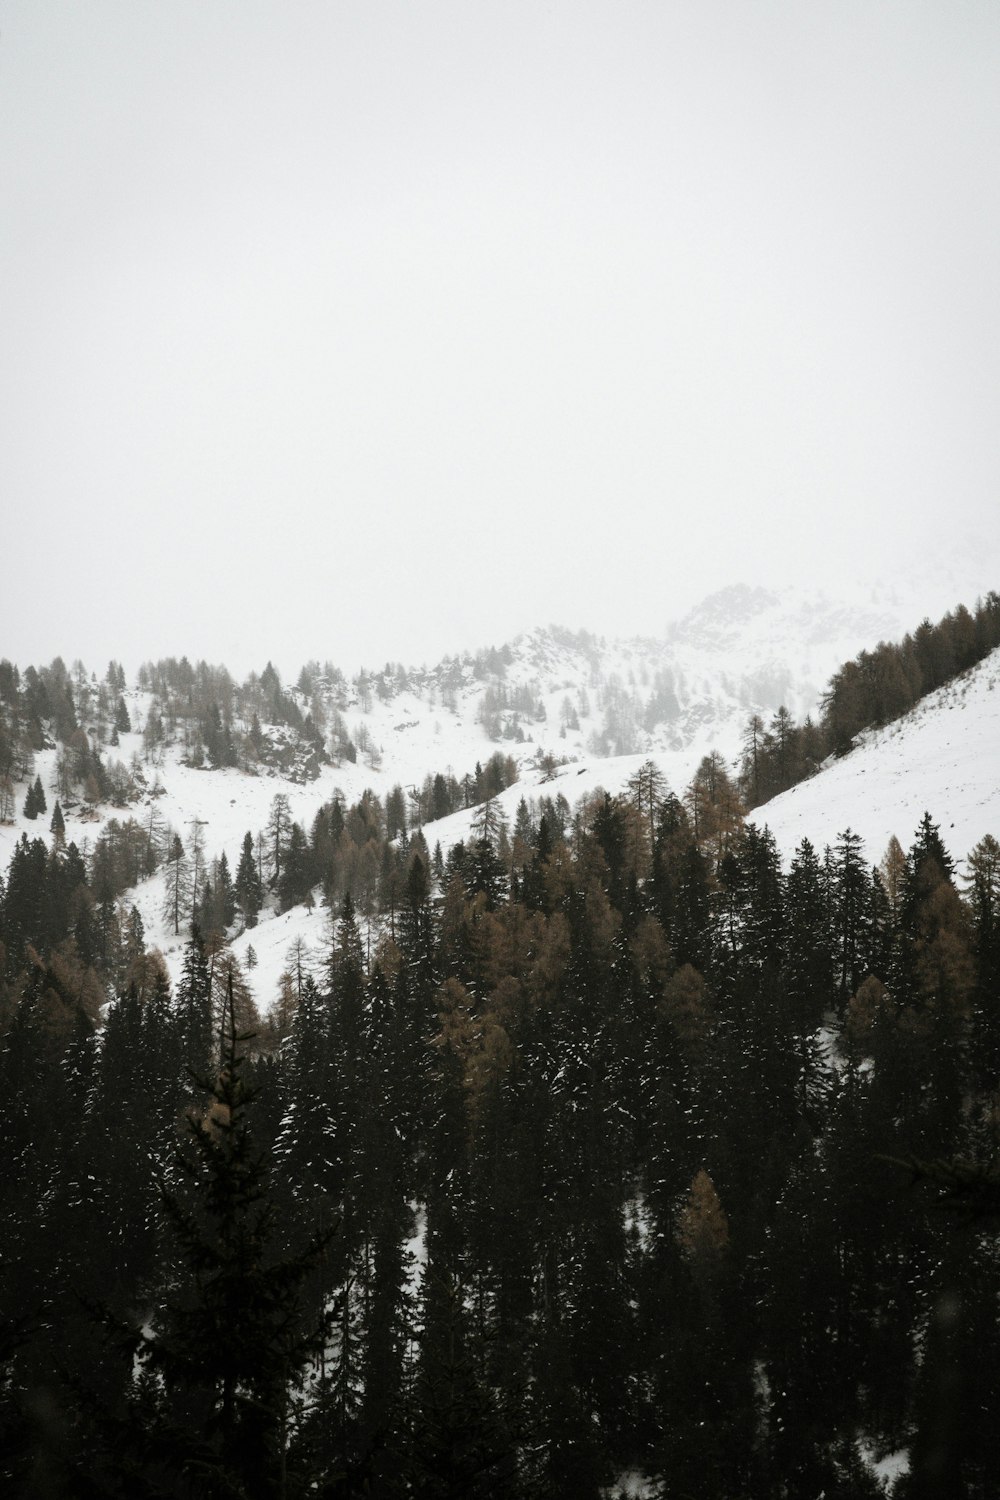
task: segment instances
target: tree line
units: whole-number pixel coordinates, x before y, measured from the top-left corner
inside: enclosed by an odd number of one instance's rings
[[[1000,595],[991,591],[972,611],[960,604],[934,625],[927,619],[898,643],[881,642],[872,650],[864,650],[833,673],[823,699],[820,718],[796,724],[787,709],[781,706],[766,725],[758,713],[751,716],[744,734],[738,784],[746,808],[758,806],[813,774],[828,756],[846,754],[863,731],[882,727],[907,713],[924,697],[983,660],[1000,642]]]

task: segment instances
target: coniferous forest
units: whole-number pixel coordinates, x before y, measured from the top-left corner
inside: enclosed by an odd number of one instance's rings
[[[0,1500],[1000,1500],[1000,0],[0,0]]]
[[[963,882],[931,816],[875,864],[850,830],[823,852],[804,842],[784,869],[769,833],[739,822],[725,773],[705,777],[682,803],[649,763],[620,796],[522,806],[512,840],[487,799],[466,842],[435,858],[420,833],[395,838],[389,912],[373,945],[363,934],[349,887],[333,902],[323,974],[299,971],[264,1024],[199,924],[191,925],[179,984],[94,899],[76,846],[23,840],[0,896],[5,1031],[0,1052],[0,1436],[4,1494],[34,1496],[468,1496],[586,1500],[639,1473],[664,1497],[878,1496],[877,1460],[909,1450],[895,1496],[995,1496],[999,1477],[992,1422],[1000,1404],[996,1144],[1000,1038],[1000,846],[987,837],[971,853]],[[122,978],[106,1009],[95,972]]]

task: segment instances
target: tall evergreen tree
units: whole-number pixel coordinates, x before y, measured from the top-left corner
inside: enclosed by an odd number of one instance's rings
[[[54,837],[54,841],[57,847],[62,845],[65,835],[65,823],[59,800],[57,799],[54,806],[52,818],[50,824],[50,830]]]
[[[279,1251],[274,1199],[265,1160],[253,1140],[250,1111],[256,1093],[248,1083],[230,992],[221,1072],[210,1088],[211,1108],[206,1117],[192,1116],[183,1174],[187,1188],[167,1191],[162,1203],[178,1249],[175,1287],[134,1340],[135,1355],[147,1377],[137,1385],[132,1417],[117,1454],[106,1461],[113,1472],[136,1459],[142,1472],[213,1498],[242,1496],[276,1500],[309,1481],[296,1464],[296,1388],[327,1340],[330,1317],[309,1325],[302,1317],[301,1290],[327,1239],[318,1237],[304,1254],[284,1259]]]
[[[235,901],[240,910],[245,927],[251,928],[256,925],[262,901],[262,888],[254,851],[253,835],[248,831],[244,837],[240,858],[234,884],[234,893]]]
[[[208,1076],[217,1057],[213,1020],[212,976],[200,930],[195,926],[185,949],[181,976],[174,999],[174,1008],[182,1074],[186,1092],[197,1094],[199,1086],[194,1080]]]
[[[1000,844],[990,834],[978,842],[968,857],[968,901],[976,964],[976,978],[973,1002],[973,1064],[980,1087],[991,1088],[1000,1076]]]
[[[172,924],[174,936],[180,936],[182,918],[186,917],[192,896],[193,884],[189,863],[180,837],[175,833],[171,839],[166,864],[166,882],[163,911],[164,917]]]
[[[847,829],[840,836],[829,860],[830,894],[833,912],[834,971],[840,1014],[868,971],[868,874],[861,855],[862,843],[860,836]]]

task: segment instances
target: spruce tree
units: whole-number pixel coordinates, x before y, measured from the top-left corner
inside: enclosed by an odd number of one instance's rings
[[[218,917],[222,926],[228,928],[235,920],[236,900],[233,883],[226,854],[223,852],[219,858],[215,875],[215,896]]]
[[[868,971],[869,934],[867,921],[869,882],[861,851],[862,843],[860,836],[847,829],[841,834],[829,860],[830,893],[833,916],[834,972],[837,989],[838,1004],[841,1014]]]
[[[63,814],[58,798],[54,806],[52,818],[50,824],[50,831],[52,832],[56,845],[59,846],[63,843],[65,835],[65,824]]]
[[[344,1189],[347,1123],[344,1114],[340,1056],[332,1042],[329,1002],[320,994],[311,975],[304,976],[289,1034],[280,1057],[280,1085],[283,1108],[273,1147],[287,1201],[287,1243],[298,1247],[306,1242],[311,1224],[330,1224],[340,1215]]]
[[[297,1465],[295,1438],[297,1423],[296,1390],[325,1345],[334,1308],[311,1323],[302,1318],[302,1288],[330,1236],[316,1237],[304,1253],[282,1258],[270,1175],[250,1129],[255,1089],[247,1083],[246,1038],[237,1036],[230,983],[221,1071],[213,1082],[201,1080],[211,1099],[207,1113],[190,1117],[188,1151],[180,1159],[177,1185],[164,1188],[161,1205],[176,1246],[176,1269],[166,1298],[133,1341],[141,1371],[118,1460],[179,1487],[167,1493],[191,1493],[217,1499],[275,1500],[307,1487],[310,1479]],[[325,1455],[327,1483],[337,1474],[335,1456]]]
[[[309,847],[305,834],[298,822],[293,821],[287,838],[280,875],[276,883],[282,910],[286,909],[304,900],[309,892],[313,879],[313,870]]]
[[[1000,845],[993,836],[987,835],[977,843],[968,856],[969,881],[968,901],[976,963],[976,981],[973,1002],[973,1034],[972,1061],[981,1087],[992,1088],[1000,1074],[1000,1008],[996,1002],[1000,992]]]
[[[233,888],[235,901],[241,912],[245,926],[249,928],[255,927],[262,902],[262,889],[258,868],[254,854],[253,835],[248,831],[244,837],[241,854]]]
[[[23,812],[26,819],[33,820],[37,817],[40,810],[37,800],[36,786],[31,783],[26,794]]]
[[[213,1058],[217,1058],[213,1024],[212,977],[200,931],[195,926],[185,950],[181,977],[173,1000],[182,1072],[186,1093],[196,1092],[199,1086],[195,1080],[206,1076],[211,1070]]]

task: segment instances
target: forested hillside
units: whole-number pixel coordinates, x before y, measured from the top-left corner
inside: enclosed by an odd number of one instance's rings
[[[997,1082],[1000,1068],[1000,848],[984,826],[969,849],[949,847],[950,807],[936,807],[869,849],[852,829],[851,807],[890,784],[893,744],[918,769],[917,737],[958,709],[969,741],[988,760],[992,673],[988,661],[864,751],[853,802],[842,786],[854,757],[841,757],[773,805],[782,839],[744,817],[749,765],[706,753],[674,790],[655,755],[579,760],[461,723],[462,703],[482,698],[473,664],[447,739],[397,672],[348,684],[316,666],[287,689],[273,668],[237,687],[221,668],[160,662],[130,688],[116,662],[101,680],[60,665],[0,672],[7,864],[0,886],[0,1463],[11,1495],[470,1496],[577,1500],[629,1491],[657,1497],[994,1496],[1000,1479],[990,1433],[1000,1391],[996,1341]],[[782,804],[823,790],[845,820],[835,834],[790,839]],[[369,732],[380,702],[397,723],[384,745]],[[256,948],[280,955],[261,989]],[[923,787],[952,797],[951,782],[920,769]],[[429,767],[442,743],[469,759]],[[511,694],[490,711],[524,714]],[[970,615],[982,635],[997,611]]]
[[[508,871],[486,803],[472,841],[454,849],[437,883],[418,840],[408,846],[394,930],[367,959],[348,893],[319,983],[306,973],[264,1033],[231,1040],[248,1022],[235,984],[193,934],[175,992],[157,969],[113,1004],[102,1026],[62,960],[33,951],[2,1050],[5,1445],[11,1486],[44,1475],[44,1493],[174,1494],[181,1474],[204,1474],[209,1493],[441,1494],[588,1496],[633,1468],[664,1481],[666,1495],[878,1494],[870,1460],[908,1447],[914,1469],[895,1494],[932,1494],[939,1462],[976,1497],[996,1490],[991,1425],[1000,1372],[993,1358],[997,1268],[993,1236],[937,1210],[891,1158],[991,1160],[999,1048],[1000,850],[987,838],[972,853],[973,884],[962,894],[933,821],[874,868],[849,833],[823,856],[804,843],[785,871],[766,832],[698,840],[683,806],[650,774],[626,798],[597,800],[564,827],[546,815],[529,826]],[[186,1112],[196,1122],[186,1170],[176,1125]]]

